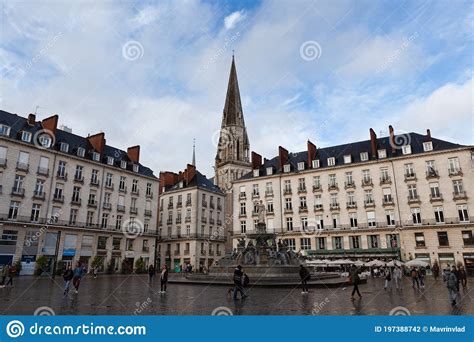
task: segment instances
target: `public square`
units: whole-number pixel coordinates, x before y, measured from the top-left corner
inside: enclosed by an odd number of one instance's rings
[[[405,276],[401,290],[383,290],[383,279],[368,279],[367,284],[360,285],[362,299],[350,300],[351,288],[311,288],[309,295],[302,295],[300,288],[269,288],[248,286],[248,299],[234,301],[227,293],[230,287],[220,286],[169,283],[167,294],[159,294],[159,280],[155,279],[153,285],[149,285],[147,276],[137,275],[100,276],[95,279],[88,275],[81,284],[78,295],[71,291],[68,297],[63,297],[63,282],[61,276],[55,279],[30,277],[26,276],[15,279],[14,288],[0,288],[1,315],[31,315],[35,314],[75,315],[213,315],[217,315],[343,315],[474,315],[474,303],[472,297],[472,285],[461,291],[461,299],[455,309],[449,304],[446,286],[441,279],[435,280],[428,276],[425,289],[415,290],[411,287],[410,279]]]

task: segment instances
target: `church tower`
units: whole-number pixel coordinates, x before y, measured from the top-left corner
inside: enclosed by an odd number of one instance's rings
[[[225,103],[224,107],[220,133],[215,161],[215,184],[224,191],[230,191],[232,187],[232,181],[251,171],[251,164],[249,160],[249,154],[250,146],[244,120],[238,83],[234,56],[232,56],[232,61]]]

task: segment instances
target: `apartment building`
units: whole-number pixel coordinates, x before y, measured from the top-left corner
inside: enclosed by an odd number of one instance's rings
[[[210,267],[214,262],[224,256],[225,252],[224,217],[224,193],[201,173],[197,171],[195,166],[188,164],[186,169],[180,173],[166,172],[160,172],[160,192],[159,225],[158,234],[160,238],[159,251],[161,265],[167,264],[174,272],[179,270],[180,265],[192,265],[194,270]]]
[[[55,115],[38,122],[32,113],[26,118],[0,110],[0,264],[22,260],[23,274],[32,274],[36,259],[40,256],[46,256],[51,266],[60,260],[64,264],[80,261],[88,265],[95,256],[102,256],[103,264],[98,270],[128,271],[140,257],[147,264],[155,260],[157,212],[159,182],[151,170],[140,163],[140,146],[133,146],[124,151],[107,145],[104,132],[84,137],[73,134],[70,129],[58,129],[59,116]]]
[[[293,249],[318,258],[375,258],[408,260],[415,258],[423,259],[432,264],[436,259],[442,267],[456,263],[464,264],[470,273],[474,274],[474,216],[473,198],[474,180],[474,150],[472,146],[464,146],[434,138],[428,129],[425,135],[414,133],[396,135],[390,125],[390,136],[378,138],[371,128],[369,140],[324,148],[318,148],[308,140],[306,152],[290,153],[281,146],[277,157],[262,162],[262,157],[252,151],[252,172],[233,182],[233,243],[235,247],[238,238],[255,229],[257,214],[257,205],[261,200],[266,206],[266,218],[267,230],[274,232]]]

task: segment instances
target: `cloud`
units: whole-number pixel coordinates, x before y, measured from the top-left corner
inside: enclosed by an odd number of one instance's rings
[[[244,19],[245,19],[246,15],[244,10],[240,10],[232,13],[226,17],[224,19],[224,25],[226,30],[230,30],[234,28],[238,23]]]

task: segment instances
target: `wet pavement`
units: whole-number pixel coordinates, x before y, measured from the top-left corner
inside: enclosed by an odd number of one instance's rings
[[[5,315],[32,315],[39,308],[39,312],[48,313],[49,307],[57,315],[210,315],[214,312],[218,314],[251,315],[387,315],[391,312],[396,314],[427,315],[474,315],[474,279],[469,279],[471,282],[466,289],[461,289],[459,304],[453,308],[449,302],[447,290],[442,280],[427,279],[425,289],[415,290],[411,287],[410,279],[404,278],[401,290],[383,290],[383,279],[369,279],[367,284],[360,285],[362,299],[350,300],[351,288],[313,288],[308,295],[302,295],[300,288],[248,288],[248,299],[234,301],[228,294],[229,286],[169,284],[167,294],[159,294],[160,287],[158,278],[150,286],[147,276],[137,275],[102,275],[95,279],[88,275],[82,282],[78,294],[70,293],[68,297],[63,296],[63,282],[61,276],[55,279],[30,277],[14,278],[14,288],[0,288],[0,314]]]

